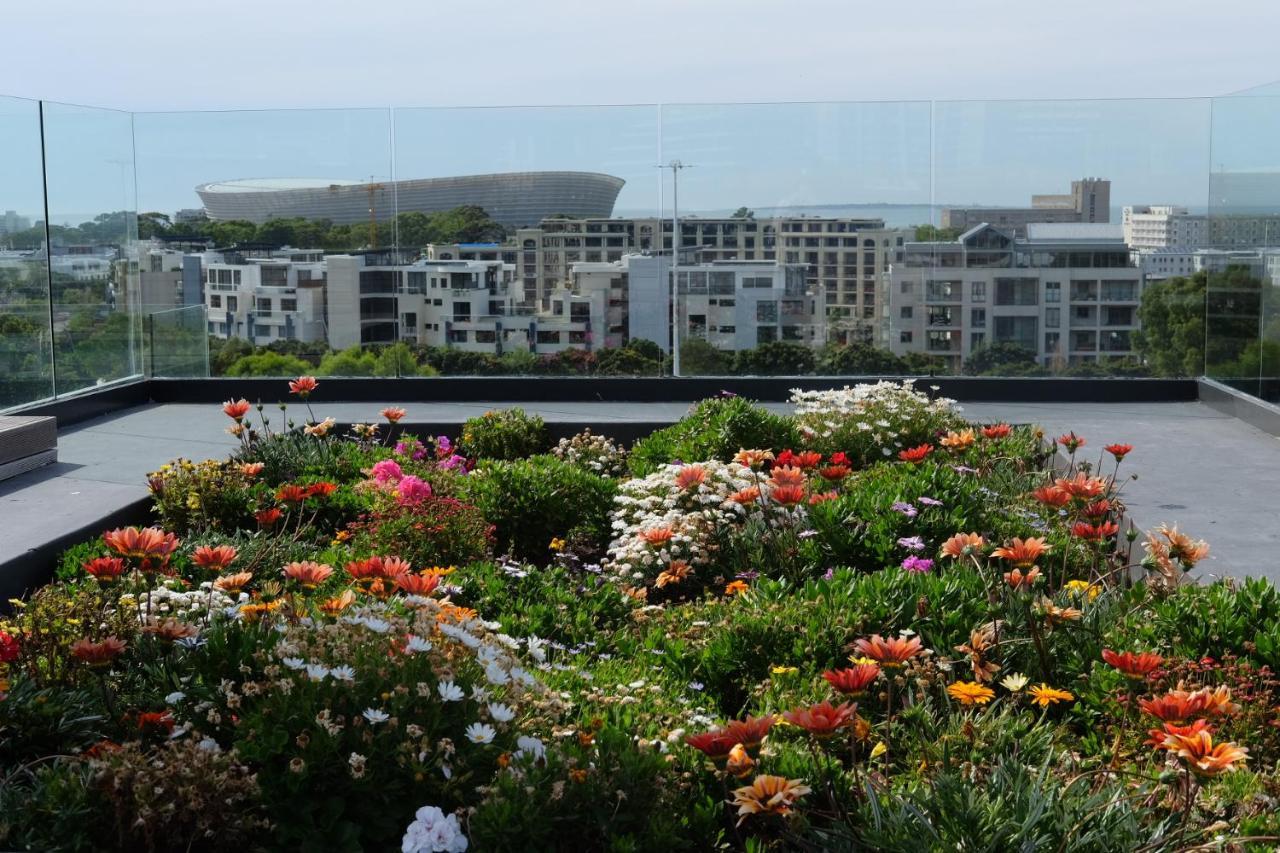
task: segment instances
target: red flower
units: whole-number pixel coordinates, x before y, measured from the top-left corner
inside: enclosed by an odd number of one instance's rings
[[[70,654],[77,659],[91,666],[99,667],[107,665],[124,651],[127,644],[112,635],[96,643],[86,638],[77,641],[70,649]]]
[[[911,463],[918,463],[922,461],[932,452],[933,448],[932,444],[924,444],[916,447],[903,450],[898,453],[898,457],[903,461]]]
[[[111,549],[122,556],[142,559],[146,562],[157,557],[167,562],[169,557],[180,543],[175,535],[154,527],[143,528],[128,527],[109,531],[103,534],[103,540]]]
[[[1071,494],[1053,485],[1049,485],[1040,487],[1032,492],[1032,496],[1039,502],[1047,506],[1060,508],[1068,504],[1072,499]]]
[[[1104,499],[1092,503],[1086,506],[1083,513],[1087,518],[1098,519],[1105,517],[1111,510],[1111,504],[1109,500]]]
[[[391,423],[397,423],[406,416],[407,412],[403,407],[388,407],[381,410],[380,414]]]
[[[161,712],[143,712],[138,714],[137,723],[139,731],[144,732],[153,731],[171,734],[175,725],[172,715],[167,711]]]
[[[1002,439],[1008,437],[1012,431],[1011,425],[1005,423],[1002,423],[990,426],[983,427],[982,432],[985,437],[989,439]]]
[[[1113,537],[1120,530],[1116,522],[1105,522],[1095,525],[1084,522],[1076,522],[1072,528],[1072,533],[1077,537],[1088,540],[1099,541]]]
[[[313,589],[322,584],[333,574],[333,570],[330,566],[312,561],[301,561],[288,563],[282,570],[285,576],[297,581],[306,589]]]
[[[815,468],[821,463],[822,455],[819,453],[811,451],[806,451],[795,455],[793,464],[803,470]]]
[[[1128,455],[1133,450],[1133,446],[1128,444],[1112,444],[1104,447],[1105,451],[1111,454],[1116,458],[1117,462],[1122,461],[1124,457]]]
[[[839,497],[838,493],[834,491],[825,492],[812,494],[809,498],[808,503],[812,506],[828,501],[835,500]]]
[[[829,670],[823,673],[823,677],[834,689],[843,694],[857,696],[861,695],[871,683],[875,681],[881,671],[877,664],[872,663],[857,665],[851,668],[836,670]]]
[[[772,715],[767,715],[760,717],[753,717],[749,716],[743,721],[729,721],[721,731],[727,737],[749,749],[753,749],[759,745],[777,719]]]
[[[379,556],[373,556],[366,559],[347,563],[345,569],[352,579],[358,583],[369,583],[387,577],[383,559]]]
[[[428,595],[438,587],[441,577],[437,574],[419,574],[405,571],[396,575],[394,579],[395,584],[407,594],[412,595],[424,596]]]
[[[684,740],[686,744],[702,752],[714,761],[718,763],[726,761],[730,752],[739,742],[727,735],[723,729],[716,729],[703,733],[686,736]]]
[[[1082,472],[1071,478],[1058,478],[1054,483],[1055,487],[1069,494],[1073,497],[1091,501],[1103,495],[1107,488],[1107,483],[1103,478],[1089,477]]]
[[[1077,449],[1086,445],[1086,440],[1082,437],[1077,436],[1073,431],[1058,437],[1057,442],[1063,445],[1067,449],[1069,453],[1074,453]]]
[[[896,668],[917,655],[923,650],[922,644],[918,637],[903,637],[887,639],[876,633],[868,639],[857,639],[855,646],[861,655],[871,659],[886,667]]]
[[[125,573],[126,567],[123,559],[119,557],[98,557],[82,565],[85,571],[100,582],[110,582],[115,580]]]
[[[803,486],[793,485],[784,485],[774,488],[770,493],[770,498],[780,504],[787,506],[794,506],[804,501],[805,497],[805,490]]]
[[[857,719],[856,704],[850,702],[834,707],[828,700],[805,708],[798,708],[784,713],[784,720],[806,731],[811,735],[818,738],[826,738],[832,736],[840,729],[852,726]]]
[[[819,470],[819,475],[826,480],[834,482],[842,480],[850,474],[851,470],[847,465],[841,465],[831,464]]]
[[[296,484],[287,484],[280,487],[277,491],[275,495],[276,500],[285,503],[301,503],[307,499],[311,493],[309,487]]]
[[[829,464],[851,467],[852,463],[846,453],[842,451],[837,452],[832,454],[829,460]]]
[[[270,508],[258,511],[255,515],[256,520],[259,525],[264,528],[270,527],[280,520],[283,514],[278,508]]]
[[[0,630],[0,664],[7,664],[12,662],[18,658],[20,651],[20,640],[15,636]]]
[[[1161,666],[1163,659],[1160,655],[1153,653],[1136,653],[1131,652],[1117,653],[1109,649],[1104,649],[1101,654],[1102,659],[1108,664],[1131,678],[1144,679]]]
[[[289,382],[290,392],[297,395],[305,400],[318,386],[317,380],[312,376],[302,376]]]
[[[796,465],[796,455],[791,449],[785,449],[777,456],[774,462],[774,467],[791,467]]]
[[[239,423],[249,411],[252,405],[244,398],[237,400],[229,400],[223,403],[222,409],[226,415]]]
[[[313,497],[325,498],[333,494],[339,488],[336,484],[326,481],[322,481],[312,484],[307,488],[308,496]]]
[[[214,547],[201,546],[193,552],[192,560],[196,565],[209,570],[220,572],[226,569],[235,559],[238,553],[236,548],[228,545],[222,545]]]

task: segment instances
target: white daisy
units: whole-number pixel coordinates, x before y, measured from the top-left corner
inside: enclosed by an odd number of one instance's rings
[[[502,703],[488,703],[488,710],[491,717],[495,722],[502,723],[506,723],[514,719],[515,713],[512,708]]]
[[[468,726],[465,732],[466,736],[471,742],[479,744],[486,744],[491,743],[496,735],[496,730],[488,724],[476,722]]]
[[[437,688],[442,699],[447,702],[454,701],[462,701],[465,697],[463,690],[450,680],[439,683]]]
[[[354,682],[355,671],[350,665],[342,665],[337,667],[332,668],[329,673],[330,677],[340,681],[349,682]]]
[[[428,641],[415,635],[411,635],[405,647],[406,652],[410,653],[425,652],[431,650],[432,644]]]
[[[387,713],[379,709],[370,708],[363,711],[362,715],[366,720],[375,725],[386,721],[390,718]]]

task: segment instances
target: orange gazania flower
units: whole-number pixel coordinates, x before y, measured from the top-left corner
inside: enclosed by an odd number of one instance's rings
[[[1169,542],[1169,556],[1173,559],[1180,560],[1188,569],[1209,554],[1209,544],[1202,540],[1194,540],[1179,531],[1176,525],[1172,528],[1162,525],[1154,531]]]
[[[1106,499],[1102,499],[1089,504],[1082,511],[1087,518],[1095,519],[1099,519],[1103,518],[1111,512],[1112,506],[1111,502]]]
[[[737,743],[730,749],[725,765],[725,770],[728,774],[740,779],[746,778],[755,769],[756,763],[750,756],[742,743]]]
[[[261,527],[266,528],[270,527],[280,520],[283,514],[278,508],[269,508],[255,512],[255,518],[257,522]]]
[[[922,644],[918,637],[901,637],[886,639],[879,634],[875,634],[868,639],[859,638],[855,643],[856,649],[864,656],[886,668],[897,668],[922,652]]]
[[[1014,590],[1029,589],[1041,575],[1039,568],[1033,566],[1024,574],[1020,568],[1015,568],[1009,572],[1004,573],[1003,577],[1007,584]]]
[[[199,632],[195,626],[183,623],[172,617],[157,621],[153,620],[144,624],[140,629],[142,633],[164,641],[171,642],[196,636]]]
[[[639,535],[644,541],[651,546],[660,547],[669,542],[673,536],[673,529],[669,526],[662,526],[640,530]]]
[[[318,387],[318,383],[314,376],[301,376],[289,382],[290,392],[299,396],[300,398],[305,399]]]
[[[748,716],[744,721],[734,720],[727,722],[722,731],[725,736],[749,749],[754,749],[760,745],[772,726],[776,721],[776,717],[770,714],[759,717]]]
[[[678,488],[682,490],[688,490],[698,486],[704,483],[706,478],[706,469],[699,465],[682,465],[676,473],[675,479],[675,483]]]
[[[1032,492],[1032,496],[1039,502],[1050,507],[1060,508],[1071,502],[1072,498],[1070,493],[1063,490],[1054,485],[1047,485],[1036,489]]]
[[[778,466],[771,469],[769,483],[774,488],[789,486],[803,486],[805,482],[805,476],[801,468],[793,466]]]
[[[125,561],[119,557],[98,557],[83,564],[84,571],[100,582],[108,583],[117,579],[126,572]]]
[[[770,498],[774,501],[785,506],[794,506],[804,501],[805,497],[805,490],[803,486],[799,485],[781,485],[774,487],[770,493]]]
[[[1161,728],[1148,729],[1149,738],[1143,744],[1157,750],[1165,748],[1165,741],[1170,735],[1193,736],[1202,730],[1213,732],[1207,720],[1197,719],[1191,725],[1183,726],[1172,723],[1164,723]]]
[[[1054,486],[1075,498],[1087,501],[1092,501],[1105,493],[1107,488],[1106,480],[1096,477],[1090,477],[1080,471],[1073,478],[1060,478],[1054,481]]]
[[[214,588],[227,593],[237,593],[252,580],[253,576],[252,572],[240,572],[218,577],[213,583]]]
[[[251,409],[251,405],[247,400],[243,398],[239,400],[228,400],[222,404],[222,408],[225,414],[237,422],[240,422]]]
[[[1205,713],[1211,716],[1216,716],[1234,712],[1239,710],[1240,706],[1232,701],[1230,688],[1226,686],[1220,686],[1213,689],[1205,687],[1195,692],[1204,706]]]
[[[308,497],[315,497],[324,498],[333,494],[339,488],[336,484],[326,481],[322,481],[312,484],[307,487]]]
[[[1119,531],[1119,526],[1114,522],[1103,522],[1096,524],[1091,524],[1082,521],[1075,523],[1072,527],[1072,534],[1079,538],[1092,541],[1099,541],[1112,538]]]
[[[242,463],[237,467],[241,474],[247,478],[251,478],[255,477],[263,471],[265,467],[265,463],[259,462],[253,462],[251,463]]]
[[[171,714],[167,711],[161,712],[142,712],[137,715],[137,726],[140,732],[157,731],[170,733],[174,730],[175,722]]]
[[[771,451],[755,449],[749,450],[741,448],[733,458],[734,462],[748,468],[755,469],[762,467],[767,462],[773,461],[775,457]]]
[[[717,763],[725,762],[734,746],[740,745],[738,741],[731,737],[722,729],[715,729],[708,732],[692,735],[688,735],[683,739],[686,744],[698,750]]]
[[[751,785],[736,789],[733,793],[733,799],[730,804],[738,807],[739,825],[750,815],[768,814],[786,817],[791,813],[791,808],[798,799],[811,791],[801,780],[769,775],[758,775]]]
[[[79,640],[73,644],[70,650],[71,656],[90,666],[97,667],[107,666],[126,649],[127,643],[113,636],[109,636],[96,643],[86,638]]]
[[[367,584],[385,577],[383,557],[373,556],[366,559],[349,562],[345,565],[345,570],[352,579],[358,583]]]
[[[815,506],[821,503],[838,499],[840,495],[835,491],[828,491],[810,495],[808,501],[808,505]]]
[[[410,572],[403,572],[396,575],[394,581],[397,586],[407,594],[412,595],[424,596],[428,595],[436,589],[440,582],[440,576],[435,574],[422,574]]]
[[[984,436],[989,439],[1002,439],[1008,437],[1012,431],[1012,427],[1007,423],[1000,423],[994,425],[983,427],[982,432]]]
[[[319,605],[320,610],[326,614],[331,616],[335,616],[339,614],[352,604],[355,600],[355,596],[352,590],[346,589],[339,596],[327,599]]]
[[[1213,776],[1236,769],[1234,765],[1245,763],[1248,759],[1248,750],[1230,742],[1215,744],[1211,735],[1207,730],[1201,729],[1190,735],[1170,734],[1165,738],[1162,747],[1178,756],[1187,765],[1189,770],[1199,776]]]
[[[830,482],[837,482],[846,478],[851,472],[851,468],[846,465],[829,465],[818,470],[819,476]]]
[[[192,555],[192,561],[202,568],[218,572],[225,570],[237,557],[237,549],[229,545],[220,545],[215,547],[205,546],[198,547]]]
[[[856,717],[856,703],[848,702],[835,706],[826,700],[806,708],[797,708],[784,713],[783,717],[789,723],[803,729],[815,738],[824,739],[833,735],[841,729],[852,726]]]
[[[1069,453],[1074,453],[1077,449],[1086,445],[1086,440],[1082,437],[1076,435],[1073,430],[1059,437],[1055,440],[1066,448]]]
[[[301,561],[288,563],[283,569],[283,574],[287,577],[297,581],[306,589],[314,589],[330,577],[333,573],[333,569],[328,565],[310,561]]]
[[[727,583],[724,592],[725,596],[732,596],[747,592],[750,588],[748,584],[742,580],[735,580]]]
[[[803,470],[807,470],[818,467],[822,460],[822,454],[812,451],[804,451],[798,454],[792,454],[793,464]]]
[[[1028,537],[1024,539],[1014,537],[1009,544],[996,548],[993,552],[993,556],[1009,561],[1020,567],[1027,567],[1032,565],[1044,554],[1051,550],[1043,537]]]
[[[955,700],[966,706],[981,705],[991,701],[995,695],[993,690],[977,682],[958,682],[953,683],[947,687],[947,693]]]
[[[382,573],[385,578],[394,579],[400,575],[410,572],[412,569],[411,563],[397,556],[389,556],[381,559]]]
[[[275,495],[276,500],[285,503],[301,503],[307,499],[310,495],[310,490],[308,487],[296,484],[287,484],[280,487],[277,491]]]
[[[729,500],[733,502],[744,506],[758,501],[761,495],[761,491],[759,487],[753,485],[738,491],[729,496]]]
[[[898,458],[903,461],[910,463],[918,463],[922,461],[932,452],[933,448],[932,444],[923,444],[916,447],[902,450],[898,454]]]
[[[823,677],[834,689],[843,694],[857,697],[863,694],[868,686],[876,680],[880,674],[880,668],[876,663],[857,664],[850,668],[824,671]]]
[[[1144,679],[1159,668],[1163,662],[1162,656],[1151,652],[1136,653],[1127,651],[1120,653],[1104,648],[1101,654],[1103,661],[1130,678]]]
[[[1105,451],[1111,454],[1116,458],[1117,462],[1121,461],[1133,450],[1133,446],[1128,444],[1111,444],[1104,447]]]
[[[406,409],[399,407],[388,407],[381,410],[380,414],[391,423],[397,423],[407,415]]]
[[[281,600],[277,599],[267,602],[253,602],[241,605],[239,609],[240,616],[244,621],[252,623],[267,615],[279,610],[282,605]]]
[[[966,556],[980,553],[987,546],[984,537],[977,533],[957,533],[943,542],[940,551],[940,556],[956,559]]]
[[[175,535],[155,527],[139,528],[131,526],[103,533],[103,539],[107,546],[122,556],[143,559],[145,571],[151,559],[159,558],[166,562],[180,543]]]
[[[1050,687],[1043,683],[1030,689],[1030,693],[1033,702],[1044,708],[1059,702],[1074,700],[1074,695],[1067,691]]]
[[[668,585],[681,583],[690,576],[691,568],[688,562],[684,560],[676,560],[671,562],[667,568],[658,575],[655,581],[655,587],[662,588]]]
[[[949,431],[940,441],[941,445],[953,451],[958,451],[966,449],[975,443],[976,437],[973,429],[966,429],[959,431]]]
[[[1050,624],[1079,620],[1083,614],[1081,610],[1071,607],[1059,607],[1046,597],[1042,597],[1036,606]]]

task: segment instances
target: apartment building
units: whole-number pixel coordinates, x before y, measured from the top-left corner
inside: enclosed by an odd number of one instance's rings
[[[881,339],[882,296],[887,271],[913,233],[910,229],[887,229],[880,219],[803,217],[747,218],[690,218],[680,220],[680,249],[698,249],[701,261],[774,261],[803,266],[806,284],[820,294],[830,336],[840,342]],[[457,244],[428,246],[427,255],[431,259],[494,260],[515,264],[521,302],[545,309],[549,293],[570,281],[574,264],[615,263],[628,254],[669,252],[672,248],[672,222],[667,219],[588,219],[546,218],[536,228],[519,228],[507,244]]]
[[[952,207],[942,209],[941,227],[965,230],[984,224],[1012,232],[1014,236],[1025,236],[1030,223],[1110,223],[1110,180],[1089,177],[1071,182],[1071,193],[1032,195],[1030,208],[974,207]]]
[[[889,293],[890,348],[899,355],[918,351],[946,359],[952,369],[959,369],[974,351],[988,344],[1011,342],[1034,352],[1039,364],[1057,366],[1132,355],[1132,336],[1139,326],[1137,312],[1143,284],[1143,272],[1132,263],[1118,226],[1029,224],[1027,237],[985,224],[970,229],[953,242],[908,243],[903,262],[891,270]]]
[[[1122,224],[1124,241],[1133,249],[1141,251],[1154,250],[1188,250],[1208,246],[1208,217],[1203,215],[1193,215],[1184,207],[1169,205],[1126,206],[1122,208]]]
[[[1247,250],[1231,250],[1199,248],[1192,250],[1149,250],[1138,253],[1137,262],[1147,281],[1151,281],[1178,276],[1190,276],[1202,271],[1213,273],[1225,271],[1229,266],[1243,266],[1248,268],[1252,274],[1259,277],[1265,274],[1270,253],[1263,249]]]
[[[223,338],[238,337],[260,346],[278,340],[321,341],[326,339],[326,266],[322,251],[283,249],[249,246],[203,253],[199,257],[210,334]]]

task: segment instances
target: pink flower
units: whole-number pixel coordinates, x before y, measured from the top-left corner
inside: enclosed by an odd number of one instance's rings
[[[429,483],[413,475],[403,476],[397,485],[398,501],[401,506],[415,506],[432,496],[433,492]]]
[[[921,573],[929,572],[933,567],[933,561],[927,558],[923,558],[914,555],[906,557],[902,562],[901,567],[908,572]]]
[[[384,484],[388,482],[397,482],[401,480],[404,475],[402,469],[394,460],[389,459],[385,459],[376,463],[372,466],[371,473],[372,477],[380,484]]]

